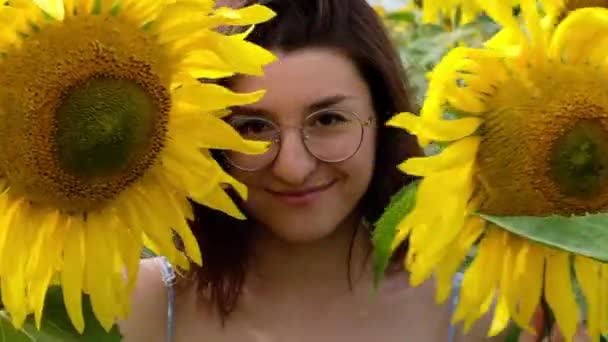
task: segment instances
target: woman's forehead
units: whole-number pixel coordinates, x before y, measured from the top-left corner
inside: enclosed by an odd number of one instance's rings
[[[371,102],[369,88],[352,61],[344,55],[329,49],[304,49],[285,54],[278,53],[278,60],[265,68],[264,76],[240,76],[231,83],[233,90],[240,92],[248,92],[257,91],[262,89],[266,91],[265,95],[259,102],[242,107],[251,110],[262,110],[270,112],[296,112],[304,115],[332,105],[347,105],[351,111],[360,107],[366,108]]]

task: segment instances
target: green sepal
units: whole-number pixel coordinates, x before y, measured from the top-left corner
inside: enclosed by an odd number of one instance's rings
[[[397,232],[396,228],[403,218],[413,209],[415,202],[415,198],[418,182],[414,181],[400,189],[391,199],[389,204],[381,216],[375,224],[372,239],[374,250],[374,287],[377,289],[383,277],[389,262],[392,255],[392,244]]]
[[[9,314],[4,310],[0,310],[0,342],[73,342],[77,341],[98,342],[119,342],[122,338],[117,326],[116,325],[108,332],[102,327],[94,315],[88,294],[83,296],[83,313],[85,324],[85,331],[81,334],[74,328],[70,320],[64,305],[61,287],[53,286],[48,291],[46,296],[41,325],[40,329],[36,328],[35,320],[33,316],[28,317],[25,323],[20,329],[16,329],[11,322]]]
[[[480,217],[514,234],[539,243],[568,252],[592,258],[604,262],[608,262],[608,214],[604,213],[570,217],[558,216],[535,217],[527,216],[496,216],[479,213]]]

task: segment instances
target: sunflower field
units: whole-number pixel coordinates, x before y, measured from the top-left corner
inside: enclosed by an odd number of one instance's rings
[[[223,170],[210,153],[211,148],[262,154],[267,145],[244,139],[223,120],[229,107],[258,101],[264,92],[236,93],[218,84],[202,83],[198,79],[220,79],[234,74],[261,75],[263,67],[276,59],[270,52],[245,40],[247,32],[226,36],[215,29],[227,25],[248,26],[271,20],[276,14],[260,4],[238,9],[215,6],[214,0],[0,0],[0,286],[1,290],[0,341],[121,341],[115,320],[128,316],[140,258],[144,251],[164,256],[180,268],[202,263],[200,251],[186,220],[193,218],[189,199],[241,219],[243,215],[224,190],[227,183],[244,198],[247,188]],[[594,342],[608,333],[608,79],[608,0],[404,0],[403,7],[392,10],[376,7],[402,57],[409,81],[413,112],[396,113],[386,124],[414,134],[426,154],[395,166],[419,179],[396,194],[374,230],[376,280],[380,280],[395,247],[407,239],[409,247],[404,263],[414,287],[434,277],[438,304],[448,300],[455,276],[462,276],[462,286],[453,319],[467,330],[483,316],[492,316],[489,337],[513,331],[506,339],[516,341],[518,332],[532,329],[529,324],[536,309],[541,306],[571,342],[581,321]],[[177,235],[184,248],[176,248],[173,233]]]

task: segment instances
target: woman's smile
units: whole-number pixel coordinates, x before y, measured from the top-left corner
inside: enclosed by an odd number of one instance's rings
[[[307,206],[315,203],[319,201],[323,194],[330,190],[338,181],[336,179],[319,185],[299,188],[277,190],[267,189],[266,190],[272,197],[281,202],[291,206]]]

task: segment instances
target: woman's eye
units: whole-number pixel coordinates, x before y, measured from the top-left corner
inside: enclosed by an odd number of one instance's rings
[[[264,131],[268,129],[268,125],[264,123],[260,122],[249,122],[240,126],[239,129],[241,132],[250,134],[259,133]]]
[[[276,130],[274,125],[266,120],[260,119],[243,119],[239,120],[234,120],[231,124],[243,137],[251,139],[257,139],[272,138],[272,136]]]
[[[332,126],[342,124],[348,122],[348,117],[341,113],[337,112],[326,112],[328,113],[323,113],[316,116],[315,117],[312,123],[313,126]]]

